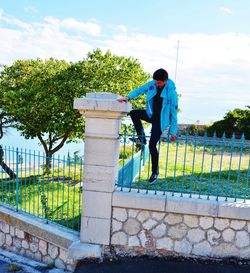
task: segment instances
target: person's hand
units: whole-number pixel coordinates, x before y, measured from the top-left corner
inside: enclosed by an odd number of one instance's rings
[[[122,103],[126,103],[130,100],[126,97],[122,97],[122,98],[117,99],[117,101]]]
[[[172,134],[170,135],[171,141],[176,141],[177,137],[175,134]]]

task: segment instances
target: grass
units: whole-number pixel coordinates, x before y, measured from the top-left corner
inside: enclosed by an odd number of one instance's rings
[[[0,202],[1,202],[36,216],[55,222],[59,224],[75,230],[80,230],[80,221],[82,205],[82,189],[81,185],[82,177],[82,167],[78,166],[72,170],[65,168],[54,170],[53,176],[41,174],[41,170],[33,170],[32,173],[19,171],[18,181],[5,178],[0,179]]]
[[[148,161],[132,186],[132,187],[164,191],[202,194],[229,197],[249,199],[248,179],[249,173],[249,148],[229,150],[231,148],[214,147],[210,146],[204,147],[198,145],[195,149],[193,145],[169,143],[162,143],[159,147],[159,168],[160,174],[157,182],[153,185],[148,185],[148,179],[151,174],[151,165]]]
[[[10,264],[8,267],[8,272],[17,272],[23,269],[22,267],[16,264]]]

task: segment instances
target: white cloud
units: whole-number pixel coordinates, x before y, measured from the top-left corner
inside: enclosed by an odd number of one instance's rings
[[[165,37],[159,37],[138,33],[120,32],[117,36],[117,31],[122,26],[117,26],[113,34],[108,36],[105,31],[103,36],[94,36],[100,34],[99,24],[82,23],[72,18],[63,20],[53,17],[47,17],[42,21],[28,24],[14,18],[10,18],[0,11],[0,64],[11,64],[15,59],[40,58],[47,58],[51,57],[75,61],[87,56],[86,53],[98,47],[104,50],[109,50],[113,53],[125,56],[131,56],[138,59],[142,63],[145,70],[151,72],[161,67],[168,69],[171,79],[176,77],[178,90],[182,95],[180,102],[182,111],[180,115],[181,121],[188,119],[207,121],[217,118],[222,118],[225,112],[236,107],[244,107],[250,100],[250,85],[249,81],[250,75],[250,35],[231,33],[216,35],[181,33],[172,34]],[[177,46],[178,39],[180,42],[177,74],[175,76]],[[70,32],[70,29],[81,33]],[[13,29],[12,25],[18,27]],[[85,38],[86,33],[90,35]]]
[[[121,25],[110,25],[110,28],[113,30],[117,31],[121,33],[127,33],[128,31],[127,27],[125,25],[119,24]]]
[[[37,9],[33,6],[26,6],[25,8],[24,6],[24,11],[29,14],[33,14],[37,13]]]
[[[232,14],[232,12],[230,8],[224,7],[220,7],[220,11],[224,13],[231,14]]]

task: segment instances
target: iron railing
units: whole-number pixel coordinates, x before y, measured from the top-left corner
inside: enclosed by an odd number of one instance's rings
[[[119,178],[117,184],[122,191],[125,188],[129,190],[134,189],[147,193],[152,191],[156,194],[163,194],[170,193],[174,196],[177,192],[181,196],[185,195],[191,197],[195,195],[201,198],[209,199],[213,196],[217,200],[221,198],[226,201],[231,197],[235,201],[241,199],[244,201],[250,198],[249,191],[250,159],[250,141],[245,140],[244,135],[240,139],[236,139],[234,134],[230,139],[225,138],[225,133],[222,138],[217,138],[215,133],[212,137],[208,137],[206,133],[202,138],[197,133],[193,136],[189,135],[188,130],[185,135],[178,136],[177,141],[171,142],[169,136],[160,139],[158,146],[159,156],[159,176],[156,182],[151,186],[148,181],[151,174],[151,168],[150,157],[147,153],[148,148],[147,145],[141,149],[136,149],[136,145],[128,139],[135,136],[135,133],[129,134],[125,130],[120,139],[121,143],[121,154],[126,154],[127,156],[123,156],[120,162]],[[146,139],[149,140],[149,135]],[[134,174],[129,176],[127,174]]]
[[[83,160],[80,156],[72,158],[68,157],[52,156],[48,161],[44,154],[40,152],[31,151],[6,147],[1,149],[0,158],[0,201],[1,203],[13,208],[17,211],[22,211],[43,219],[48,223],[53,222],[73,230],[80,231],[80,218],[82,207],[82,194]]]

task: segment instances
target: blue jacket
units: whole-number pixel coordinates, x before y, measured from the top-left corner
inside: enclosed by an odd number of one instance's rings
[[[166,84],[163,89],[161,93],[161,97],[163,98],[161,114],[161,131],[163,132],[166,128],[170,126],[169,131],[170,134],[177,134],[177,122],[178,102],[178,98],[174,82],[172,80],[168,79]],[[131,100],[142,94],[146,94],[146,109],[147,115],[151,118],[153,114],[153,103],[154,99],[153,99],[157,92],[157,88],[156,84],[154,80],[152,80],[129,93],[127,97]]]

